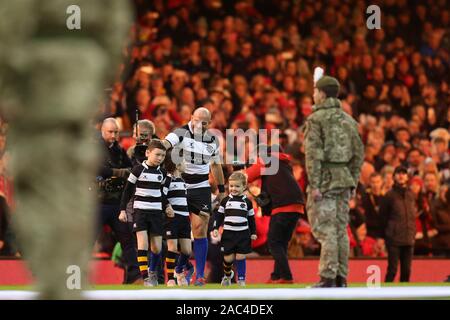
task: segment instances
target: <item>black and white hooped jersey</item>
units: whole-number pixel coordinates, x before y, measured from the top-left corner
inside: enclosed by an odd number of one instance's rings
[[[169,174],[167,178],[170,182],[168,188],[167,198],[168,202],[172,207],[174,211],[174,213],[180,215],[185,216],[189,216],[189,210],[187,200],[187,194],[185,181],[180,177],[174,177]]]
[[[146,164],[146,160],[142,163],[134,167],[128,178],[128,181],[136,186],[134,196],[135,196],[133,206],[134,209],[161,211],[163,210],[162,206],[163,198],[168,193],[168,188],[164,186],[166,179],[166,173],[164,169],[160,168],[160,166],[155,167],[151,167]]]
[[[252,234],[255,233],[254,226],[254,212],[252,202],[244,195],[239,196],[235,196],[229,195],[222,200],[219,208],[215,217],[214,227],[217,228],[223,224],[224,230],[235,231],[241,231],[249,229],[249,226]]]
[[[167,135],[165,139],[176,149],[182,150],[182,157],[186,167],[185,171],[182,175],[188,189],[209,187],[209,182],[210,162],[213,161],[218,163],[220,159],[219,152],[219,144],[218,139],[207,131],[202,137],[198,136],[195,136],[191,127],[191,121],[188,124],[175,130]]]

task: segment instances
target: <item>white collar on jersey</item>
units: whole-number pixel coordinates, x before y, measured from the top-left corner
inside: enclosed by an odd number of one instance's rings
[[[148,160],[144,160],[142,163],[142,165],[145,167],[143,168],[149,169],[149,167],[146,162]],[[160,166],[159,166],[155,169],[159,170]]]
[[[193,134],[192,123],[192,121],[189,121],[188,123],[188,127],[191,133]]]
[[[237,198],[242,197],[242,201],[243,200],[247,197],[246,196],[245,194],[242,194],[238,196],[233,196],[230,192],[229,197],[232,198]]]
[[[190,131],[193,136],[194,134],[194,132],[192,126],[192,121],[189,121],[188,124],[189,131]],[[203,137],[204,137],[208,134],[208,130],[207,130],[203,133]]]

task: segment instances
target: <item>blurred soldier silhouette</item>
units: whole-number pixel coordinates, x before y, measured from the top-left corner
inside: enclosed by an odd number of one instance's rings
[[[24,257],[28,262],[36,281],[36,286],[40,293],[40,298],[51,299],[81,298],[81,291],[68,289],[69,277],[76,274],[67,271],[78,269],[69,266],[78,266],[81,273],[79,279],[82,290],[87,285],[87,268],[93,241],[95,202],[95,193],[89,192],[88,185],[95,173],[95,165],[98,161],[97,149],[90,138],[92,134],[89,124],[100,96],[113,74],[130,21],[129,9],[126,1],[116,0],[100,0],[96,1],[80,0],[26,0],[14,2],[0,2],[0,10],[3,14],[0,35],[0,105],[10,121],[10,139],[13,152],[12,170],[14,175],[17,199],[17,230]],[[70,5],[77,5],[81,11],[81,29],[69,30],[66,25],[67,10]]]

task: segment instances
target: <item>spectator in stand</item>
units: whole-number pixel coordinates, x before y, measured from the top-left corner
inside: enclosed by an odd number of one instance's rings
[[[377,157],[375,164],[375,168],[377,171],[382,169],[385,165],[394,166],[397,162],[397,160],[395,152],[395,147],[393,143],[392,142],[388,142],[383,145],[381,149],[380,153]]]
[[[448,140],[443,137],[436,137],[432,142],[432,149],[433,159],[437,165],[440,173],[442,182],[450,182],[450,154],[448,150]]]
[[[374,166],[370,163],[366,161],[364,161],[363,165],[362,165],[360,178],[359,183],[360,181],[360,185],[359,187],[361,191],[365,188],[369,186],[370,182],[370,178],[371,176],[375,171]]]
[[[449,185],[445,185],[441,190],[439,199],[431,209],[432,210],[433,218],[438,233],[434,240],[434,245],[435,253],[439,255],[445,255],[446,257],[450,257],[450,190]]]
[[[427,199],[422,191],[423,187],[423,181],[417,176],[411,177],[409,188],[414,195],[415,199],[416,207],[418,211],[418,216],[416,220],[416,233],[415,237],[416,241],[414,250],[415,254],[422,255],[431,255],[432,251],[432,238],[438,233],[434,226],[434,222],[431,214],[431,210],[430,205]]]
[[[382,193],[385,194],[391,190],[394,184],[394,168],[391,166],[385,166],[381,171],[382,179],[383,177],[383,182]]]
[[[409,139],[410,141],[410,134],[408,129],[404,127],[401,127],[397,129],[395,133],[395,138],[397,143],[407,148],[411,147],[410,146]]]
[[[437,176],[437,171],[434,170],[425,172],[423,177],[424,183],[424,190],[423,190],[425,198],[426,198],[430,206],[434,205],[435,201],[438,199],[439,195],[439,180]]]
[[[378,173],[374,172],[370,177],[370,182],[368,187],[362,197],[361,208],[364,214],[367,231],[367,236],[374,238],[378,242],[380,246],[384,246],[384,233],[383,222],[382,218],[380,214],[380,204],[384,198],[383,189],[382,190],[383,184],[382,176]]]
[[[423,169],[422,166],[424,162],[424,156],[423,152],[419,149],[415,148],[411,148],[408,152],[407,156],[408,172],[410,176],[420,175]]]

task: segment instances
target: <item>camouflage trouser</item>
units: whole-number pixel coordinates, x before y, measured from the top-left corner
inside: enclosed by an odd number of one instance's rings
[[[347,226],[349,219],[349,201],[351,193],[350,189],[334,189],[324,193],[322,200],[315,202],[310,194],[307,201],[307,214],[311,225],[313,236],[318,240],[321,245],[321,251],[319,267],[319,276],[332,279],[338,275],[344,277],[348,275],[349,241],[347,231]]]

